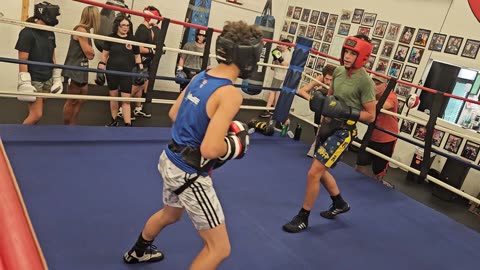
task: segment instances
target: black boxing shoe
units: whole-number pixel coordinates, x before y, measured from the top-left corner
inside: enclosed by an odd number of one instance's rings
[[[156,246],[154,245],[150,245],[142,252],[144,253],[137,254],[137,250],[133,249],[125,253],[123,257],[125,263],[129,264],[133,264],[145,262],[158,262],[164,259],[164,256],[162,252],[158,250]]]
[[[297,233],[308,228],[308,217],[304,215],[298,214],[291,220],[291,221],[287,223],[282,227],[284,231],[291,233]]]
[[[341,214],[349,211],[350,210],[350,206],[346,203],[344,205],[339,207],[334,204],[331,205],[329,209],[320,213],[321,216],[327,219],[333,219],[339,214]]]

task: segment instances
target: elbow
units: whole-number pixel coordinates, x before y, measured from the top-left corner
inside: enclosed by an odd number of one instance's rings
[[[368,116],[366,120],[365,118],[365,122],[369,123],[373,123],[375,120],[375,113],[371,114],[368,114]]]
[[[207,143],[202,143],[200,148],[201,154],[204,158],[209,159],[215,159],[223,155],[225,151],[225,149],[223,149],[224,143],[217,144],[213,145],[205,144]]]

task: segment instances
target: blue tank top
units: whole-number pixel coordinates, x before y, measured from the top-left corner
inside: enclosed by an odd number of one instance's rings
[[[186,145],[199,148],[203,140],[210,121],[206,108],[207,103],[211,95],[220,87],[233,84],[229,79],[210,76],[204,70],[194,77],[187,88],[171,131],[172,138],[178,145]],[[174,153],[166,147],[166,153],[170,160],[179,168],[190,174],[197,173],[197,170],[186,164],[178,153]]]

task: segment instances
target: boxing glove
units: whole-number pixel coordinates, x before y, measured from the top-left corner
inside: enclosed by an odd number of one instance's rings
[[[61,94],[63,91],[63,85],[61,77],[61,69],[55,68],[52,72],[52,78],[53,82],[50,92],[56,94]]]
[[[271,53],[275,61],[278,61],[280,64],[284,62],[284,59],[283,59],[281,51],[279,49],[275,49],[271,51],[273,52]]]
[[[141,86],[145,83],[146,79],[146,77],[142,76],[137,76],[139,77],[134,77],[133,82],[134,85],[137,86]],[[147,74],[143,68],[138,64],[136,64],[132,71],[133,73],[137,73],[138,74],[143,75]]]
[[[183,70],[183,67],[177,67],[176,75],[175,78],[175,82],[178,84],[183,84],[187,80],[187,76]]]
[[[26,72],[20,72],[18,76],[18,82],[17,89],[19,92],[28,93],[35,93],[36,91],[35,87],[32,86],[30,73]],[[37,98],[33,96],[18,96],[17,99],[21,101],[30,102],[34,102]]]
[[[321,115],[328,117],[349,120],[358,121],[360,114],[360,110],[349,106],[343,101],[338,99],[334,96],[326,96],[325,99]]]
[[[313,92],[310,98],[309,103],[310,110],[319,114],[322,114],[322,112],[324,104],[326,97],[322,92],[317,90],[318,91],[313,91]]]
[[[233,159],[239,159],[243,157],[247,151],[249,143],[249,138],[248,129],[247,125],[239,121],[232,121],[230,125],[229,130],[227,135],[224,139],[227,145],[227,149],[226,153],[222,156],[217,159],[221,160],[221,161]]]
[[[97,85],[102,86],[105,84],[106,80],[105,73],[101,73],[97,72],[95,82]],[[103,62],[99,62],[98,66],[97,64],[97,69],[105,70],[105,63]]]

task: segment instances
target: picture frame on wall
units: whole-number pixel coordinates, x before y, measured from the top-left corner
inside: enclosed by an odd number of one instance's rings
[[[356,24],[360,24],[361,23],[364,12],[364,9],[359,9],[355,8],[352,16],[352,20],[351,22]]]
[[[414,132],[413,137],[414,138],[418,140],[423,141],[425,140],[426,132],[426,127],[424,125],[418,124],[417,124]]]
[[[316,26],[314,25],[308,25],[307,30],[306,37],[309,38],[313,38],[316,30]]]
[[[441,143],[442,143],[445,132],[440,130],[434,129],[432,139],[432,145],[439,147],[440,147]]]
[[[379,60],[375,69],[376,72],[384,74],[386,73],[388,66],[389,59],[383,58],[379,58]]]
[[[447,36],[445,34],[435,33],[432,36],[432,38],[428,47],[428,49],[434,51],[441,52],[445,43],[446,39]]]
[[[376,57],[375,55],[370,55],[367,61],[364,66],[366,69],[373,70],[374,64]]]
[[[399,97],[403,97],[401,98],[405,99],[410,95],[411,91],[411,87],[401,84],[397,83],[395,87],[394,91],[397,95]]]
[[[398,102],[397,113],[400,114],[402,113],[405,103],[405,100],[399,99],[398,98]]]
[[[400,36],[399,42],[402,43],[406,44],[410,44],[415,32],[416,28],[410,27],[405,25]]]
[[[305,9],[307,8],[303,9],[302,15],[300,20],[303,22],[308,22],[309,20],[311,9]]]
[[[322,71],[324,66],[325,66],[326,60],[326,59],[319,57],[317,60],[315,67],[315,70],[320,72]]]
[[[364,12],[361,22],[361,25],[372,27],[374,26],[376,20],[377,14],[373,13]]]
[[[401,26],[401,24],[393,23],[392,22],[389,26],[385,36],[385,39],[393,41],[396,41],[398,38],[400,32]]]
[[[294,43],[295,38],[294,37],[293,35],[288,35],[287,38],[290,42],[290,43]]]
[[[372,38],[371,40],[372,46],[373,44],[372,54],[377,54],[379,50],[381,43],[382,40],[377,38]]]
[[[358,28],[357,34],[363,34],[367,36],[370,36],[370,32],[371,28],[369,27],[364,27],[362,26]]]
[[[320,11],[316,10],[312,10],[311,15],[309,22],[309,23],[316,24],[317,24],[320,16]]]
[[[326,42],[331,43],[331,42],[333,38],[334,33],[334,29],[327,28],[324,35],[323,41]]]
[[[340,17],[340,20],[343,21],[349,22],[351,18],[353,13],[352,10],[342,9]]]
[[[325,26],[326,26],[329,14],[330,13],[325,12],[321,12],[320,17],[318,23],[318,25]]]
[[[287,10],[286,16],[287,18],[291,18],[293,16],[294,10],[294,6],[289,6]]]
[[[292,21],[290,24],[288,32],[290,34],[295,35],[298,27],[298,22],[296,22]]]
[[[350,29],[351,24],[345,23],[340,23],[338,30],[338,33],[339,35],[348,36]]]
[[[322,44],[318,41],[314,41],[313,44],[312,49],[313,47],[313,50],[319,51],[320,49],[320,45]]]
[[[387,75],[395,78],[399,78],[403,65],[403,63],[392,61],[391,60],[390,66],[388,70]]]
[[[398,61],[403,62],[405,61],[408,54],[409,48],[410,50],[409,46],[403,45],[404,44],[399,44],[398,43],[397,48],[393,57],[393,59]]]
[[[304,37],[306,36],[307,26],[306,24],[300,24],[298,28],[297,35],[298,36]]]
[[[429,30],[423,29],[419,29],[417,33],[414,41],[414,45],[424,47],[427,45],[428,39],[430,35],[431,31]]]
[[[401,80],[409,82],[413,82],[413,80],[415,76],[416,70],[417,72],[417,67],[411,66],[406,64],[402,74]]]
[[[406,134],[410,135],[412,133],[415,122],[404,119],[401,124],[400,128],[400,132],[406,133]]]
[[[387,58],[390,58],[392,54],[394,49],[395,43],[390,41],[385,41],[383,45],[382,49],[380,53],[380,56]]]
[[[419,64],[422,58],[424,53],[424,49],[422,48],[416,47],[412,47],[410,54],[407,61],[413,64]]]
[[[317,26],[316,29],[314,36],[314,39],[317,40],[321,41],[323,38],[324,33],[325,29],[325,27],[321,26]]]
[[[374,30],[372,34],[373,37],[377,37],[382,38],[384,37],[387,30],[388,22],[380,20],[377,20],[376,24],[375,25]]]
[[[476,40],[468,39],[467,40],[461,54],[462,57],[471,58],[471,59],[475,59],[479,50],[480,45],[480,41]]]
[[[478,144],[467,140],[467,141],[462,151],[461,156],[472,161],[475,161],[478,155],[478,153],[480,149],[480,145]]]
[[[288,32],[289,27],[289,23],[291,22],[285,20],[284,24],[282,28],[282,32]]]
[[[448,40],[445,47],[444,52],[445,53],[456,55],[458,54],[461,46],[463,42],[463,37],[453,36],[449,36]]]
[[[296,20],[299,20],[301,16],[303,8],[301,7],[295,7],[294,11],[293,16],[292,18]]]
[[[335,28],[336,26],[337,21],[338,19],[338,15],[334,14],[330,14],[327,22],[327,28]]]
[[[463,140],[463,138],[456,136],[450,133],[445,144],[444,149],[455,154],[457,154],[461,144]]]
[[[327,55],[329,54],[330,44],[328,43],[322,43],[320,48],[320,52]]]

